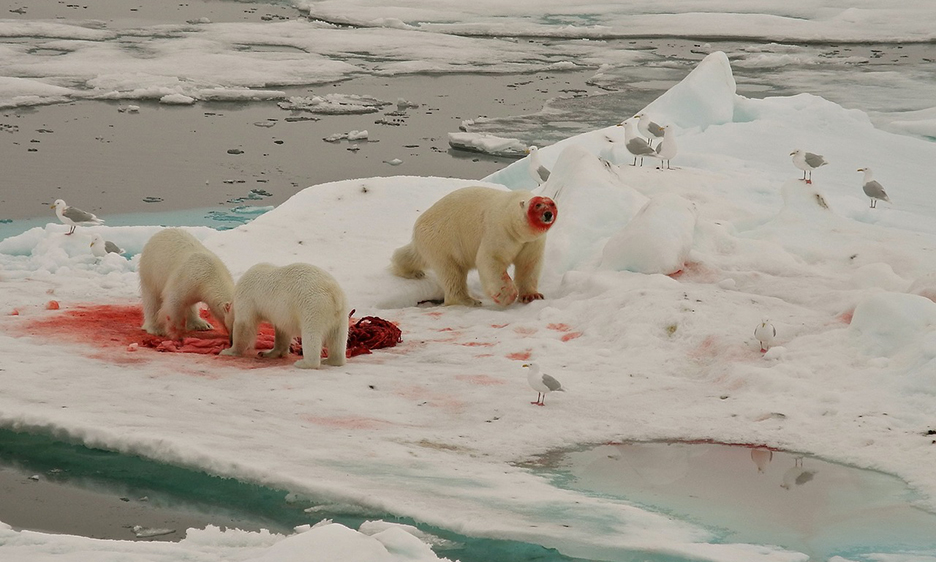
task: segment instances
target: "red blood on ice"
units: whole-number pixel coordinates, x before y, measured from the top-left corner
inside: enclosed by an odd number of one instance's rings
[[[564,323],[551,323],[546,327],[552,330],[563,332],[571,331],[571,327]]]
[[[60,306],[58,302],[54,300],[50,300],[46,305],[46,309],[51,310],[56,310],[60,309]]]
[[[506,356],[508,359],[522,361],[526,361],[530,359],[532,355],[532,349],[528,349],[523,351],[511,353]]]
[[[140,328],[143,321],[142,309],[137,305],[78,305],[56,314],[31,320],[23,327],[30,335],[39,336],[45,335],[72,342],[85,344],[94,343],[101,347],[112,347],[130,350],[132,346],[153,348],[158,351],[216,355],[229,346],[229,337],[223,327],[205,331],[188,331],[182,339],[170,339],[145,333]],[[375,317],[365,317],[350,326],[346,356],[350,357],[370,352],[371,349],[393,346],[401,341],[401,330],[391,322]],[[273,348],[274,338],[273,326],[261,323],[255,347],[260,350]],[[213,318],[207,310],[202,310],[202,316],[214,326],[224,326]],[[295,353],[301,353],[301,342],[292,343],[290,350]]]
[[[560,338],[562,342],[567,342],[573,339],[575,339],[583,335],[582,332],[570,332],[565,334]]]

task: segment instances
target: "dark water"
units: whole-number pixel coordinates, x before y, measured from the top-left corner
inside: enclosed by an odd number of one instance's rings
[[[516,561],[571,562],[575,560],[543,547],[519,542],[466,537],[385,513],[369,512],[362,508],[353,514],[324,509],[305,512],[318,504],[283,490],[210,475],[204,472],[156,462],[136,456],[90,448],[35,433],[25,433],[2,429],[0,433],[0,520],[16,528],[83,535],[103,539],[135,540],[133,526],[174,531],[151,538],[158,540],[181,540],[189,527],[202,528],[209,524],[221,527],[254,530],[265,529],[288,535],[294,527],[329,519],[355,529],[368,519],[413,525],[446,541],[438,555],[463,562]],[[644,557],[639,559],[667,562],[671,560]]]

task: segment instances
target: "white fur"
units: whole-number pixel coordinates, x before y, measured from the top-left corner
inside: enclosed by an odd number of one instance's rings
[[[290,343],[295,336],[302,336],[303,359],[295,363],[296,368],[320,368],[323,342],[328,351],[327,365],[344,366],[347,342],[349,309],[345,294],[335,279],[327,272],[310,264],[296,263],[282,267],[261,263],[249,268],[237,282],[232,310],[233,320],[233,347],[220,352],[224,355],[241,355],[254,345],[259,323],[265,321],[273,324],[275,331],[274,349],[261,353],[265,357],[285,357],[288,353]]]
[[[214,317],[223,322],[230,333],[230,323],[227,318],[234,291],[234,284],[230,272],[221,260],[192,235],[182,229],[167,228],[152,236],[144,247],[140,259],[139,272],[144,315],[144,322],[142,329],[152,334],[177,336],[184,330],[211,330],[211,325],[199,316],[198,302],[206,303]]]
[[[543,297],[537,290],[545,246],[545,230],[535,230],[528,224],[527,204],[534,195],[527,191],[507,191],[478,186],[462,188],[446,195],[424,212],[415,222],[412,243],[395,250],[392,260],[392,273],[404,278],[422,278],[427,268],[434,270],[444,290],[444,304],[476,306],[482,304],[470,296],[467,286],[467,273],[474,268],[478,268],[484,292],[498,304],[507,305],[519,299],[524,302]],[[507,269],[512,263],[515,267],[516,284],[508,275]]]

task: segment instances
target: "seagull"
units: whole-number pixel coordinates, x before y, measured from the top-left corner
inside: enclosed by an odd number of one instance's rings
[[[644,157],[653,155],[654,151],[647,141],[638,135],[635,129],[635,123],[633,119],[627,119],[619,124],[620,127],[624,127],[625,148],[635,157],[632,166],[637,166],[637,159],[640,158],[640,163],[642,167]]]
[[[640,113],[634,116],[638,119],[637,127],[641,134],[647,137],[647,143],[652,146],[652,141],[655,139],[661,139],[664,135],[663,127],[650,120],[649,115],[645,113]]]
[[[537,401],[530,403],[539,406],[544,406],[545,395],[553,391],[564,391],[559,382],[553,377],[544,373],[540,373],[538,364],[535,363],[523,364],[523,368],[529,368],[528,381],[531,387],[538,392]]]
[[[776,329],[769,320],[765,319],[754,328],[754,337],[760,342],[761,348],[761,352],[767,352],[776,336]]]
[[[812,480],[817,472],[817,470],[804,469],[803,464],[803,456],[795,457],[794,466],[785,471],[780,486],[785,489],[790,490],[792,487],[802,485]]]
[[[63,200],[58,199],[49,207],[54,209],[59,220],[63,223],[71,227],[67,235],[73,234],[77,225],[88,226],[103,224],[104,220],[100,219],[93,214],[74,207],[68,206]]]
[[[811,171],[828,163],[823,156],[797,149],[790,153],[795,166],[804,171],[803,179],[807,183],[811,183]]]
[[[666,169],[670,169],[670,161],[677,153],[677,146],[671,124],[666,126],[662,127],[663,133],[663,139],[657,147],[655,157],[661,160],[660,169],[663,169],[663,163],[665,160]]]
[[[550,171],[541,164],[538,154],[538,147],[534,146],[529,146],[526,151],[529,156],[528,170],[538,185],[542,185],[550,177]]]
[[[864,173],[863,184],[863,190],[866,195],[871,198],[870,208],[876,208],[876,201],[881,200],[891,202],[881,184],[872,178],[872,170],[866,167],[864,168],[860,168],[856,171]]]
[[[120,248],[114,243],[110,241],[105,241],[102,236],[98,234],[94,234],[92,237],[92,241],[90,245],[92,253],[97,257],[103,257],[109,253],[114,253],[120,255],[125,253],[124,249]]]
[[[756,447],[751,449],[750,455],[757,468],[758,473],[765,473],[767,465],[772,461],[773,453],[769,448],[763,447]]]

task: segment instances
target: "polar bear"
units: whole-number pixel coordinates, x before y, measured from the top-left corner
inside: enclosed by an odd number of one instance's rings
[[[297,334],[302,336],[303,359],[294,363],[296,367],[315,369],[320,367],[323,341],[329,352],[325,364],[340,366],[345,364],[349,322],[349,308],[345,294],[335,279],[327,272],[310,264],[298,263],[280,267],[267,263],[252,265],[236,283],[232,310],[233,320],[233,342],[231,348],[223,350],[220,354],[239,356],[254,346],[259,322],[266,321],[274,325],[275,332],[273,349],[260,354],[265,357],[283,357],[288,354],[291,341]]]
[[[207,304],[213,316],[224,323],[229,333],[231,327],[228,318],[234,291],[234,283],[230,272],[221,260],[192,235],[180,228],[167,228],[152,236],[145,245],[140,258],[139,273],[144,315],[143,330],[154,335],[177,337],[186,330],[207,330],[213,327],[199,316],[198,302],[203,302]]]
[[[518,300],[524,304],[544,297],[537,289],[545,247],[545,235],[556,219],[558,210],[552,199],[534,195],[528,191],[507,191],[481,186],[460,188],[444,196],[423,213],[415,222],[411,243],[396,250],[393,255],[391,269],[394,274],[406,278],[422,278],[427,267],[435,272],[444,289],[444,305],[478,306],[482,304],[468,293],[467,274],[473,267],[478,269],[484,292],[498,304],[506,306]],[[515,268],[516,285],[506,270],[512,263]]]

